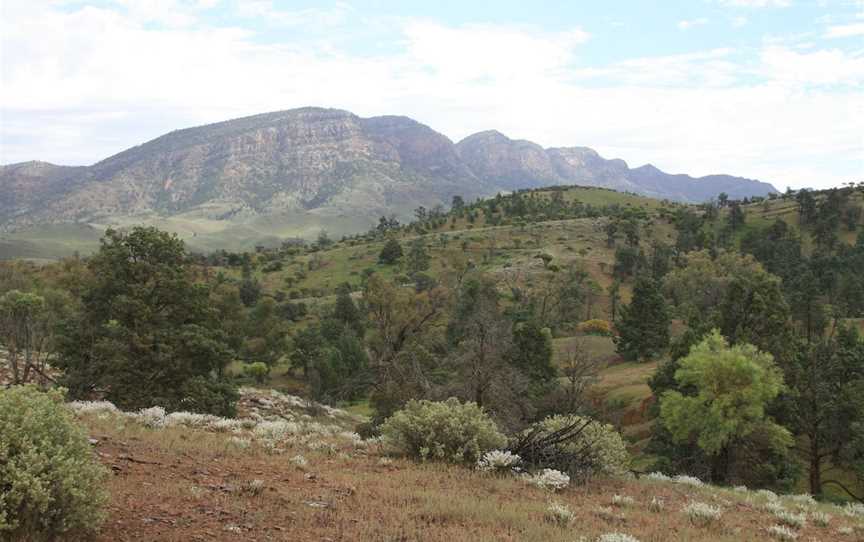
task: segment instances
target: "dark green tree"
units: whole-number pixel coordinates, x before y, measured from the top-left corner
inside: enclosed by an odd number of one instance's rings
[[[174,235],[153,228],[137,227],[128,233],[108,229],[97,254],[88,263],[92,278],[84,290],[80,316],[67,321],[62,328],[56,364],[65,374],[63,381],[74,398],[86,398],[97,392],[124,409],[132,410],[157,405],[173,410],[189,410],[231,415],[236,397],[232,387],[218,377],[232,357],[219,323],[216,310],[211,306],[208,286],[195,281],[183,242]]]
[[[379,263],[387,265],[395,265],[403,256],[403,251],[399,242],[394,238],[390,238],[385,244],[379,255]]]
[[[430,257],[427,250],[425,242],[422,238],[417,238],[410,244],[406,262],[408,274],[412,276],[414,275],[428,270],[430,265]]]
[[[669,332],[670,320],[667,304],[657,281],[649,277],[640,277],[635,284],[631,304],[621,308],[619,319],[615,322],[619,334],[615,339],[617,350],[625,359],[642,361],[656,357],[669,345],[670,336]]]

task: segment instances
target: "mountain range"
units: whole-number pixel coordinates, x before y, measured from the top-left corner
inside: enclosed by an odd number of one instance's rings
[[[530,141],[514,140],[496,131],[478,132],[456,143],[427,126],[403,116],[360,117],[343,110],[310,107],[263,114],[175,131],[86,167],[59,166],[40,161],[0,166],[0,231],[13,232],[41,226],[75,223],[99,226],[154,222],[193,236],[230,231],[236,236],[310,236],[323,228],[335,233],[353,233],[368,228],[383,214],[407,218],[417,206],[447,205],[455,194],[470,199],[518,189],[554,185],[596,186],[684,202],[702,202],[725,192],[732,198],[762,196],[776,191],[771,184],[724,174],[697,178],[667,174],[650,165],[632,169],[621,159],[605,159],[588,147],[544,148]]]

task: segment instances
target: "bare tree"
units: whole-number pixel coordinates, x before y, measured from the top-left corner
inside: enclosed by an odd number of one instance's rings
[[[577,413],[585,410],[588,402],[587,393],[588,389],[598,381],[598,375],[603,366],[603,362],[591,355],[583,339],[577,337],[567,348],[564,353],[564,357],[561,367],[566,380],[561,390],[560,409],[567,413]]]

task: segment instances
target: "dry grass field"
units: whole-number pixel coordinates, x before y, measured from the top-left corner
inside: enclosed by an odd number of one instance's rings
[[[311,418],[283,411],[276,415],[296,420],[288,433],[268,430],[267,421],[247,430],[236,424],[231,431],[214,432],[213,428],[184,426],[149,427],[133,416],[101,411],[78,413],[91,437],[100,460],[111,471],[109,516],[97,539],[101,541],[395,541],[469,542],[498,541],[574,542],[619,533],[631,536],[605,539],[611,541],[715,541],[785,540],[767,529],[786,523],[791,540],[825,540],[852,541],[864,539],[864,511],[814,503],[805,498],[776,497],[771,493],[725,489],[646,477],[628,480],[597,479],[554,493],[534,487],[516,476],[493,476],[465,467],[388,457],[377,443],[364,442],[339,431],[354,419],[342,414]],[[685,509],[695,503],[709,504],[708,517]],[[549,512],[554,502],[572,513],[563,517]]]

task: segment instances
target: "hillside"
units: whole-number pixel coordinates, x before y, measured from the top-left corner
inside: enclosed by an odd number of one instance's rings
[[[643,477],[637,480],[596,480],[555,493],[532,486],[516,476],[493,476],[465,467],[389,458],[377,442],[351,437],[350,419],[336,412],[286,435],[257,429],[269,423],[245,419],[246,429],[225,433],[208,424],[175,415],[176,423],[154,423],[158,418],[125,415],[104,404],[73,404],[87,428],[101,462],[110,470],[108,520],[96,539],[101,541],[202,540],[384,540],[468,542],[481,541],[596,541],[600,536],[623,532],[633,538],[605,538],[601,542],[720,541],[750,541],[770,539],[769,527],[782,523],[780,511],[802,515],[807,524],[792,531],[802,539],[830,538],[853,541],[864,532],[864,513],[859,508],[820,504],[803,495],[778,497],[772,493],[714,487],[690,478]],[[307,412],[291,404],[291,397],[245,390],[244,399],[250,405],[286,405],[275,419],[301,419]],[[718,507],[719,519],[704,522],[684,509],[695,501]],[[568,521],[558,520],[549,512],[551,503],[561,504],[574,514]],[[822,514],[831,516],[826,526],[811,521]]]
[[[19,243],[8,252],[29,253],[30,232],[41,226],[75,223],[104,228],[111,225],[152,224],[178,233],[203,249],[246,248],[288,237],[312,238],[323,229],[337,235],[358,233],[373,225],[379,216],[392,214],[405,222],[417,207],[448,206],[455,194],[469,201],[503,191],[553,185],[597,186],[679,201],[700,202],[724,192],[733,197],[759,196],[774,192],[772,185],[738,177],[714,176],[697,179],[684,175],[670,175],[648,166],[631,170],[623,160],[606,160],[591,149],[582,147],[545,149],[529,141],[514,141],[495,131],[477,133],[455,144],[438,132],[407,117],[391,116],[363,118],[339,109],[303,108],[258,115],[172,132],[86,167],[66,167],[34,162],[4,166],[0,172],[0,230],[8,233],[6,244]],[[41,250],[47,256],[58,254],[51,246]]]

